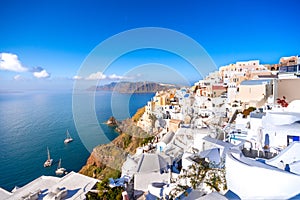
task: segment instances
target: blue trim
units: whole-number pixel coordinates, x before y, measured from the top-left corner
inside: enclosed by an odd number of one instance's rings
[[[236,194],[230,190],[228,190],[224,196],[228,199],[231,200],[241,200],[241,198]]]

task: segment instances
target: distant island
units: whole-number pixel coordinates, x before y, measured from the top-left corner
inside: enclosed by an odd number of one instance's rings
[[[92,91],[115,91],[121,93],[148,93],[155,92],[163,90],[171,89],[175,88],[179,88],[179,86],[171,84],[167,84],[151,82],[112,82],[112,83],[104,85],[98,86],[93,86],[87,89],[87,90]]]

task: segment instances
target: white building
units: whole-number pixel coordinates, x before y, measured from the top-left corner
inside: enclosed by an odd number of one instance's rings
[[[268,146],[275,147],[279,147],[284,148],[294,141],[300,141],[300,132],[299,134],[300,126],[299,122],[300,118],[300,100],[295,101],[291,102],[287,108],[282,108],[273,110],[266,113],[266,116],[262,118],[262,124],[264,136],[264,143],[268,143]]]
[[[146,192],[148,188],[148,185],[154,182],[161,182],[170,183],[170,175],[168,171],[171,164],[171,160],[170,157],[162,154],[152,154],[144,153],[142,154],[131,157],[129,156],[125,162],[122,167],[122,176],[128,176],[134,179],[134,190],[138,192]]]
[[[29,183],[24,186],[17,189],[13,192],[8,192],[0,189],[0,200],[10,200],[29,199],[27,200],[36,199],[45,199],[54,200],[66,199],[75,200],[86,199],[86,195],[95,185],[99,180],[85,176],[81,174],[73,172],[70,173],[61,178],[50,176],[42,176],[36,179]]]
[[[297,171],[292,172],[286,168],[272,166],[272,165],[258,161],[245,157],[239,149],[233,148],[227,152],[226,157],[225,170],[226,168],[226,180],[228,189],[237,195],[242,199],[290,199],[294,197],[299,197],[300,192],[299,191],[300,177],[299,173],[294,173]],[[300,143],[296,143],[292,146],[290,146],[296,150],[291,152],[296,152],[300,150]],[[299,164],[299,160],[294,160],[295,167],[300,168]],[[293,155],[287,152],[282,152],[286,154]],[[283,155],[277,155],[281,157]],[[296,157],[299,159],[299,156]]]
[[[166,133],[162,138],[160,142],[158,142],[156,147],[158,152],[162,152],[168,144],[172,141],[175,134],[175,133],[171,131],[171,132]]]

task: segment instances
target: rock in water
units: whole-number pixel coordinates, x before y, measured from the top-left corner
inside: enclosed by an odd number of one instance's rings
[[[116,126],[117,125],[117,121],[116,120],[113,116],[111,117],[107,120],[106,124],[112,126]]]

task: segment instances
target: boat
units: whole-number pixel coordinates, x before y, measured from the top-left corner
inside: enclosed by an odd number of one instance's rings
[[[66,169],[61,167],[61,160],[60,158],[58,165],[56,172],[55,170],[56,175],[63,175],[65,173]]]
[[[73,141],[73,139],[70,135],[67,129],[66,135],[66,139],[64,141],[65,145],[67,143],[69,143]]]
[[[44,164],[44,167],[50,167],[52,165],[53,159],[51,159],[50,154],[49,148],[47,146],[47,151],[48,157]]]

